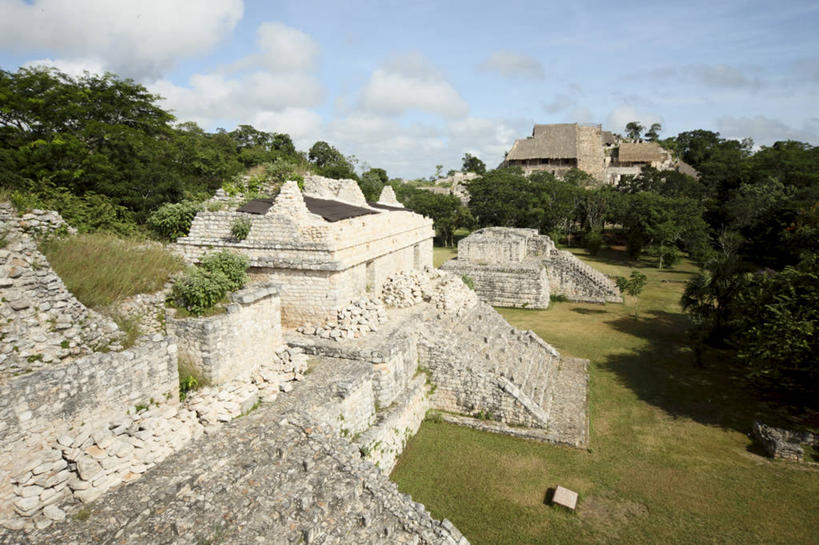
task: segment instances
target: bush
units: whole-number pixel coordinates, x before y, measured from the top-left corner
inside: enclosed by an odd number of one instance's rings
[[[222,274],[227,280],[227,291],[233,291],[243,288],[247,281],[247,276],[248,260],[245,256],[227,251],[222,251],[205,256],[201,261],[201,268],[212,273]]]
[[[230,282],[226,276],[220,271],[210,271],[200,268],[191,268],[185,276],[174,283],[171,296],[175,305],[184,309],[194,316],[199,316],[212,308],[226,296]]]
[[[200,204],[189,201],[183,201],[179,203],[166,203],[151,213],[147,220],[148,225],[160,238],[171,241],[188,234],[193,220],[196,214],[201,208]]]
[[[245,240],[248,236],[252,225],[250,219],[241,217],[236,219],[233,223],[231,227],[231,233],[235,240],[240,241]]]
[[[599,252],[603,244],[603,237],[601,232],[596,230],[586,233],[584,239],[584,243],[586,248],[591,256],[596,256]]]
[[[475,288],[473,279],[467,275],[462,275],[462,280],[465,285],[469,288],[474,291]]]

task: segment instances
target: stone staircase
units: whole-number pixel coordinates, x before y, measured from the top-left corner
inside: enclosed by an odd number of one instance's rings
[[[567,272],[579,279],[585,280],[583,283],[587,288],[599,293],[599,297],[608,302],[622,302],[622,297],[615,283],[607,276],[579,259],[568,251],[555,251],[551,257],[545,260],[546,263]]]
[[[524,407],[531,416],[535,426],[546,430],[550,441],[583,447],[587,440],[586,409],[587,387],[587,360],[563,357],[552,347],[532,332],[517,329],[508,324],[496,311],[486,304],[478,303],[457,321],[441,321],[440,326],[445,332],[444,338],[459,338],[454,357],[467,362],[471,370],[497,378],[497,385]]]

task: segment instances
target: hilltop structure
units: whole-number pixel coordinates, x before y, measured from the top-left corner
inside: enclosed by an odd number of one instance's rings
[[[547,236],[538,234],[536,229],[490,227],[475,231],[458,243],[458,256],[442,265],[440,269],[469,277],[474,283],[476,291],[483,300],[495,306],[534,308],[547,308],[551,295],[563,295],[571,301],[600,303],[609,302],[622,302],[622,298],[616,286],[609,278],[576,258],[571,252],[558,250],[552,240]]]
[[[517,166],[522,168],[526,174],[539,171],[546,171],[560,177],[573,168],[583,170],[600,182],[616,185],[623,175],[638,175],[646,165],[662,170],[678,170],[684,174],[697,177],[697,173],[691,166],[675,158],[666,150],[654,142],[625,142],[611,132],[602,130],[602,125],[583,125],[575,124],[535,124],[531,137],[516,140],[503,161],[502,166]]]

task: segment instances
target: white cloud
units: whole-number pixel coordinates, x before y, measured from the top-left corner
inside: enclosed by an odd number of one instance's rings
[[[468,105],[455,89],[435,67],[419,54],[409,54],[391,59],[384,67],[374,71],[362,90],[360,105],[363,110],[371,113],[385,115],[399,115],[411,110],[419,110],[449,118],[462,118],[468,113]]]
[[[811,141],[816,142],[819,138],[819,123],[810,119],[803,129],[795,129],[778,120],[762,116],[748,117],[735,117],[727,116],[717,119],[718,130],[723,138],[740,139],[751,137],[756,145],[770,145],[778,141],[788,140]]]
[[[294,141],[297,147],[306,148],[320,138],[322,121],[320,115],[311,110],[303,108],[286,108],[280,111],[265,111],[259,112],[252,118],[251,123],[256,129],[272,132],[281,132],[288,133]]]
[[[537,80],[545,78],[545,72],[541,62],[530,56],[524,54],[511,51],[501,50],[493,53],[482,62],[477,68],[482,71],[495,73],[508,78],[523,79],[533,79]]]
[[[314,70],[319,53],[319,46],[310,36],[301,31],[277,22],[266,22],[261,25],[257,31],[257,41],[263,64],[271,70],[277,71],[284,70]]]
[[[577,98],[561,93],[555,96],[551,103],[543,103],[543,109],[549,113],[556,113],[567,109],[573,106],[577,103]]]
[[[46,58],[27,62],[22,66],[26,68],[41,67],[52,67],[57,69],[62,72],[74,77],[82,76],[86,72],[93,74],[101,74],[105,73],[105,67],[103,62],[98,59],[91,58],[75,59],[54,59]]]
[[[654,123],[658,123],[662,124],[663,120],[661,116],[647,112],[641,111],[630,105],[625,105],[619,107],[612,111],[607,120],[607,126],[609,131],[620,132],[624,131],[626,124],[632,121],[637,121],[645,127],[649,127]]]
[[[47,51],[65,62],[76,62],[80,59],[92,59],[112,71],[139,79],[155,78],[182,58],[193,56],[211,48],[233,29],[243,14],[243,0],[198,0],[194,2],[169,2],[165,0],[141,0],[137,2],[115,2],[108,0],[35,0],[31,2],[20,0],[0,0],[0,48],[22,51],[30,50]]]
[[[320,135],[321,115],[309,109],[320,105],[324,99],[324,89],[315,75],[309,72],[315,67],[315,60],[319,52],[318,47],[312,39],[302,32],[277,23],[267,22],[260,26],[258,45],[262,51],[246,57],[233,65],[233,69],[242,68],[242,72],[234,75],[220,72],[192,75],[184,87],[167,80],[159,80],[149,86],[152,91],[164,97],[164,106],[172,110],[180,121],[194,121],[208,131],[221,126],[229,128],[238,124],[250,124],[259,129],[274,132],[288,132],[298,145],[308,145]],[[286,56],[289,60],[276,63],[264,61],[280,55]],[[254,68],[249,73],[245,68]]]

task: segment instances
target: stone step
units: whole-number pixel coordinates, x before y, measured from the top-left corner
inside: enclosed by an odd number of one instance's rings
[[[544,409],[549,416],[549,432],[560,437],[562,442],[576,446],[585,446],[588,440],[586,429],[587,411],[587,361],[576,358],[561,358],[550,388],[548,404]]]

